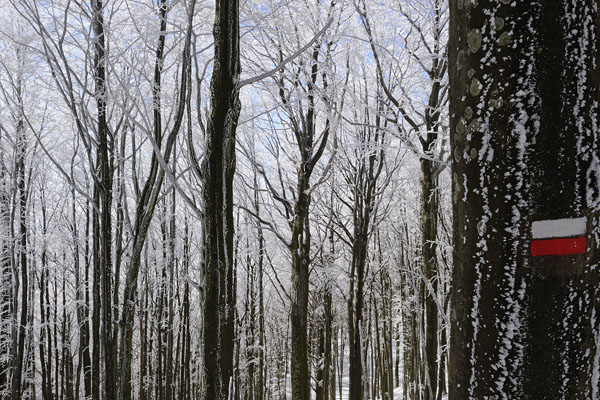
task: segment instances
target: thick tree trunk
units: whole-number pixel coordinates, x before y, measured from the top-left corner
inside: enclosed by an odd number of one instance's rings
[[[356,235],[352,248],[353,266],[352,270],[355,271],[355,287],[352,306],[350,310],[352,314],[351,325],[349,328],[349,369],[350,385],[349,389],[350,397],[357,400],[363,399],[363,379],[368,377],[363,377],[363,370],[362,355],[363,351],[361,338],[363,322],[363,308],[364,298],[363,296],[364,288],[366,256],[366,247],[367,243],[363,242],[368,238],[363,238]]]
[[[235,149],[237,123],[240,111],[239,90],[238,84],[240,73],[239,48],[239,0],[216,0],[213,33],[215,46],[214,69],[211,81],[211,107],[207,125],[203,196],[204,204],[205,286],[203,340],[204,363],[203,368],[203,399],[228,400],[230,382],[233,376],[234,327],[234,313],[236,297],[233,281],[234,256],[233,181],[236,164]]]
[[[92,205],[88,201],[87,208],[87,212],[91,214],[91,232],[87,237],[87,241],[92,243],[91,248],[91,253],[92,275],[93,279],[92,288],[92,400],[100,400],[101,380],[101,351],[100,347],[101,340],[100,329],[101,325],[100,314],[101,307],[100,300],[100,275],[99,252],[99,221],[98,214]],[[94,184],[93,195],[93,202],[95,205],[99,203],[99,193]]]
[[[16,200],[18,211],[18,236],[15,241],[15,251],[21,279],[21,293],[20,316],[18,326],[17,351],[12,363],[12,377],[11,394],[13,400],[19,399],[22,395],[22,380],[25,349],[26,330],[27,326],[28,306],[29,271],[28,270],[28,224],[27,217],[28,191],[25,173],[25,162],[27,150],[27,139],[25,134],[22,86],[21,78],[19,78],[17,85],[17,105],[18,109],[16,130],[17,138],[16,142],[15,173],[17,189],[17,196]]]
[[[94,39],[94,57],[93,61],[97,115],[97,176],[95,180],[94,190],[98,193],[98,203],[99,223],[98,256],[97,260],[100,277],[100,298],[102,314],[101,335],[104,362],[103,379],[104,396],[109,399],[115,398],[117,384],[115,372],[116,349],[113,332],[112,301],[112,280],[113,276],[112,265],[112,187],[113,165],[109,151],[109,131],[106,112],[107,103],[106,82],[106,56],[104,26],[104,8],[102,0],[92,0],[92,27]]]
[[[429,159],[420,159],[421,167],[421,208],[422,230],[422,245],[421,249],[423,262],[423,270],[425,278],[429,282],[425,286],[425,379],[425,400],[434,400],[437,391],[438,349],[438,307],[434,296],[437,296],[438,279],[437,252],[438,181],[435,163]],[[427,149],[425,153],[431,155],[431,149]],[[435,142],[431,141],[428,146],[434,146]]]
[[[316,400],[328,400],[329,396],[329,390],[331,354],[331,327],[332,323],[331,312],[331,295],[327,287],[322,291],[323,312],[319,319],[317,329],[318,334],[317,343],[316,381],[316,386],[315,390]]]
[[[600,335],[598,321],[600,291],[599,208],[600,147],[597,121],[600,78],[597,61],[600,20],[597,0],[502,2],[487,0],[477,3],[453,0],[451,4],[450,48],[451,118],[453,165],[454,256],[449,367],[449,399],[454,400],[470,398],[569,399],[598,399],[600,389],[597,377],[599,373]],[[586,242],[584,253],[533,256],[534,222],[539,221],[583,217],[582,237]],[[560,220],[547,234],[551,237],[569,224]]]
[[[308,335],[307,328],[309,280],[310,248],[310,230],[308,218],[310,199],[307,193],[309,188],[308,179],[305,174],[303,166],[299,170],[299,180],[297,192],[299,196],[295,209],[290,250],[292,255],[292,269],[291,320],[291,370],[292,400],[310,400],[310,374],[308,366]]]

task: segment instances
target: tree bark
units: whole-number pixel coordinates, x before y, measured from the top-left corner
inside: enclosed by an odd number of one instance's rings
[[[47,255],[45,246],[43,246],[41,256],[41,272],[39,288],[40,290],[39,298],[40,302],[40,322],[41,326],[40,331],[39,349],[41,373],[42,400],[50,400],[53,398],[52,387],[52,338],[49,320],[50,314],[49,293],[48,286],[49,282],[48,271]],[[42,235],[46,234],[47,230],[46,203],[43,188],[42,191],[42,203],[41,207],[42,221]],[[47,344],[47,350],[44,348]]]
[[[204,202],[205,290],[203,336],[203,399],[228,400],[230,381],[233,375],[234,327],[234,313],[236,297],[233,276],[234,261],[233,182],[236,164],[235,149],[237,123],[241,106],[239,99],[240,56],[239,51],[239,0],[216,0],[213,32],[215,51],[213,72],[210,89],[211,103],[206,133],[206,150],[203,168],[204,176],[203,198]]]
[[[12,253],[13,243],[11,224],[10,195],[12,186],[5,165],[5,152],[3,149],[0,153],[0,272],[0,387],[0,399],[5,400],[10,399],[10,359],[12,344],[11,332],[13,328],[12,313],[12,307],[14,294],[13,289]]]
[[[484,0],[477,3],[453,0],[451,4],[450,44],[451,120],[453,164],[454,259],[449,366],[449,399],[488,398],[549,399],[557,398],[584,399],[598,398],[600,390],[597,378],[599,372],[600,336],[598,321],[600,257],[599,248],[599,149],[597,118],[600,77],[597,60],[600,21],[597,0],[512,2]],[[532,256],[533,222],[577,217],[585,218],[585,253],[577,254]]]
[[[98,263],[98,268],[100,276],[100,297],[102,316],[101,332],[104,363],[104,374],[103,387],[105,397],[109,399],[115,398],[115,389],[117,385],[115,373],[115,366],[116,350],[113,332],[112,299],[112,280],[113,276],[112,265],[112,190],[113,164],[109,146],[110,134],[107,119],[106,109],[107,105],[106,80],[106,56],[104,25],[104,6],[102,0],[92,0],[92,25],[94,49],[93,68],[94,68],[95,94],[97,114],[97,159],[95,184],[94,189],[98,194],[99,203],[97,203],[99,216]]]
[[[17,190],[17,196],[16,200],[18,211],[18,236],[15,241],[16,257],[21,278],[20,280],[21,292],[20,317],[18,324],[17,351],[12,361],[12,376],[11,395],[13,400],[19,399],[22,394],[22,381],[26,333],[28,310],[28,290],[29,286],[28,255],[28,223],[27,219],[28,191],[26,178],[25,163],[27,151],[27,139],[25,134],[24,109],[22,87],[22,79],[20,75],[17,79],[16,98],[17,103],[16,122],[16,141],[15,174]],[[17,57],[24,56],[18,52]]]
[[[429,159],[424,158],[420,160],[421,168],[421,209],[422,231],[422,244],[421,251],[423,262],[423,272],[428,284],[425,285],[425,365],[425,400],[434,400],[437,391],[438,349],[438,308],[435,298],[438,286],[437,240],[438,192],[439,186],[435,163]],[[437,140],[437,123],[429,132],[435,132],[427,142],[425,154],[433,156],[431,149]]]
[[[297,192],[299,196],[294,211],[294,218],[292,230],[292,240],[290,248],[292,256],[292,268],[291,321],[291,368],[292,400],[310,400],[310,377],[308,365],[308,325],[307,321],[308,311],[308,305],[310,250],[310,230],[308,216],[310,203],[308,178],[304,173],[305,169],[303,165],[299,170],[299,179]]]
[[[79,386],[79,374],[81,370],[83,371],[84,385],[84,399],[91,399],[91,361],[89,343],[89,317],[87,288],[88,284],[87,259],[84,262],[86,266],[86,271],[82,282],[81,273],[79,230],[77,220],[76,203],[75,188],[71,187],[71,216],[72,220],[71,225],[73,245],[73,265],[75,273],[75,291],[77,323],[79,327],[79,349],[78,354],[79,362],[77,372],[77,389]],[[79,391],[75,392],[78,396]]]

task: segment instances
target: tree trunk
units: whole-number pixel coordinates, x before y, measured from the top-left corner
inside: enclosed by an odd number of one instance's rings
[[[92,400],[101,400],[100,394],[101,384],[100,378],[101,374],[100,358],[101,354],[100,344],[101,342],[100,329],[101,325],[100,316],[100,275],[99,252],[99,239],[100,239],[98,214],[93,205],[88,202],[87,207],[87,212],[92,214],[91,233],[87,237],[87,241],[92,243],[91,261],[92,265],[92,275],[93,279],[92,288]],[[93,195],[93,202],[95,206],[99,203],[99,193],[94,184]]]
[[[323,400],[329,400],[329,395],[331,376],[332,352],[332,329],[333,322],[332,299],[330,288],[327,286],[324,298],[324,312],[325,316],[324,323],[325,336],[324,341],[324,352],[323,369],[324,373],[323,382],[324,393]]]
[[[186,103],[187,88],[190,81],[190,47],[195,1],[191,2],[187,29],[181,61],[181,79],[178,93],[177,106],[172,125],[165,141],[163,135],[161,100],[161,85],[167,21],[168,5],[166,0],[161,0],[159,9],[160,15],[160,31],[155,54],[152,97],[153,101],[153,137],[156,147],[151,158],[151,168],[137,204],[131,257],[127,272],[123,298],[119,369],[119,400],[128,400],[132,399],[131,376],[132,350],[132,342],[139,270],[141,263],[141,257],[148,231],[160,194],[166,172],[159,165],[159,156],[168,164],[175,147],[175,140],[182,124]],[[164,153],[156,154],[156,152],[162,152],[164,147]],[[171,372],[168,371],[169,381]]]
[[[599,397],[598,362],[600,334],[598,326],[600,269],[599,236],[599,149],[597,118],[600,81],[597,60],[600,19],[597,0],[504,2],[483,0],[476,6],[469,2],[453,0],[451,4],[450,59],[451,98],[450,103],[453,161],[454,259],[449,367],[449,399],[486,398],[552,399],[590,399]],[[550,247],[539,256],[535,244],[554,244],[548,237],[571,237],[562,240],[571,243],[570,252]],[[560,220],[549,226],[547,220]]]
[[[176,230],[176,223],[175,219],[176,209],[176,195],[174,186],[171,191],[170,211],[168,213],[169,224],[168,233],[168,260],[167,260],[169,279],[168,285],[167,316],[167,331],[166,364],[167,368],[166,373],[166,396],[167,400],[173,400],[176,392],[174,383],[176,378],[176,374],[177,370],[176,365],[173,361],[174,345],[174,296],[175,298],[174,289],[175,270],[176,258],[175,252]]]
[[[112,266],[112,185],[113,165],[109,150],[109,129],[106,117],[107,98],[106,87],[106,56],[104,28],[104,8],[102,0],[92,0],[92,27],[94,39],[94,57],[93,61],[97,115],[97,172],[94,189],[98,194],[99,203],[97,203],[99,215],[98,268],[100,275],[100,297],[102,313],[101,335],[104,363],[104,394],[106,398],[111,399],[115,398],[116,379],[115,372],[115,346],[113,334],[112,299],[112,279],[113,275]]]
[[[28,236],[27,215],[28,193],[25,172],[25,162],[27,150],[27,139],[25,134],[22,85],[22,81],[19,76],[17,83],[17,120],[16,133],[17,137],[16,144],[15,171],[17,190],[18,224],[18,236],[15,241],[15,245],[18,265],[21,277],[21,291],[20,320],[18,324],[17,352],[12,365],[12,379],[11,394],[13,400],[19,399],[22,395],[22,375],[24,359],[26,330],[27,325],[29,276],[28,265]]]
[[[290,250],[292,255],[292,287],[290,311],[291,315],[291,370],[292,400],[310,400],[310,375],[308,365],[308,335],[307,328],[309,279],[310,249],[310,229],[308,221],[310,198],[307,193],[309,185],[303,166],[299,170],[299,180],[297,192],[299,196],[295,209]]]
[[[316,388],[315,390],[316,400],[328,400],[329,396],[329,390],[331,354],[331,332],[332,326],[331,309],[331,295],[328,287],[325,287],[322,293],[323,308],[323,312],[317,323],[317,329],[318,333],[317,344],[316,381]]]
[[[13,243],[11,226],[10,197],[12,185],[5,166],[5,151],[1,149],[0,154],[0,272],[0,400],[8,400],[10,397],[10,359],[12,344],[11,332],[13,325],[11,307],[14,295],[13,288],[12,255],[11,257]]]
[[[439,370],[438,373],[438,390],[436,400],[443,400],[443,397],[446,393],[446,361],[445,363],[446,358],[445,351],[440,354]],[[446,328],[445,326],[441,331],[441,336],[440,347],[447,347]]]
[[[52,338],[49,320],[50,315],[49,292],[48,287],[49,281],[46,249],[43,245],[41,256],[41,268],[39,289],[40,289],[39,297],[40,303],[40,322],[41,326],[40,331],[39,351],[41,371],[41,392],[43,400],[53,400],[52,385],[52,344],[51,340]],[[46,206],[44,191],[42,188],[42,203],[41,207],[42,221],[42,236],[46,236],[47,227]],[[47,344],[47,349],[44,348]]]
[[[437,391],[438,347],[438,307],[434,297],[437,296],[438,279],[437,256],[437,246],[438,180],[434,162],[429,159],[420,159],[421,167],[421,194],[422,246],[423,271],[428,284],[425,285],[425,380],[426,386],[424,400],[434,400]],[[432,141],[427,147],[434,146],[436,142]],[[427,149],[425,154],[431,154],[431,149]]]
[[[264,296],[264,292],[263,275],[265,244],[262,228],[259,223],[257,228],[258,236],[259,255],[258,264],[258,276],[259,316],[258,314],[259,322],[259,336],[258,349],[259,353],[258,372],[256,389],[255,400],[265,400],[265,386],[266,382],[265,371],[265,339]],[[259,191],[255,191],[256,207],[257,216],[259,213],[258,202],[256,197]]]
[[[362,362],[362,351],[361,328],[363,324],[362,317],[363,311],[364,273],[366,257],[366,244],[361,241],[362,238],[356,238],[352,248],[353,266],[352,270],[356,272],[355,287],[353,298],[353,303],[350,311],[352,312],[351,326],[349,328],[349,370],[350,384],[349,391],[351,399],[361,400],[363,397],[363,379],[368,377],[363,377],[363,368],[365,367]]]
[[[213,75],[211,81],[211,103],[206,135],[206,144],[203,197],[204,203],[205,288],[203,338],[203,399],[228,400],[230,381],[233,375],[235,288],[233,284],[234,253],[233,190],[233,181],[236,164],[235,151],[236,131],[240,108],[238,80],[240,73],[239,48],[239,0],[216,0],[215,17],[213,31],[215,50]]]
[[[76,309],[77,323],[79,327],[79,349],[78,354],[79,362],[77,372],[77,389],[79,386],[79,374],[81,370],[83,371],[84,385],[84,397],[86,400],[91,398],[91,360],[89,346],[89,319],[87,292],[88,273],[87,272],[87,260],[84,260],[86,267],[86,272],[82,283],[81,274],[79,231],[77,221],[75,187],[71,188],[71,226],[73,242],[73,265],[75,273],[75,283]],[[76,395],[80,392],[77,390]]]

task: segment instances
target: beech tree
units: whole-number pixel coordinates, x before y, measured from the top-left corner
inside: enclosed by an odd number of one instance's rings
[[[447,47],[449,8],[444,0],[343,1],[135,0],[8,0],[0,4],[0,399],[266,400],[418,399],[469,398],[598,398],[598,288],[599,162],[598,139],[597,4],[590,0],[521,3],[502,0],[451,0],[452,40]],[[452,83],[452,109],[446,108]],[[448,340],[453,351],[447,365]]]
[[[398,57],[393,50],[389,55],[383,50],[378,42],[367,4],[364,0],[357,3],[356,7],[367,36],[375,60],[377,81],[395,113],[396,133],[419,158],[421,170],[421,227],[422,287],[424,299],[425,314],[422,321],[424,333],[424,345],[421,350],[424,354],[424,399],[434,399],[438,394],[438,360],[444,356],[439,354],[439,316],[446,311],[441,307],[443,294],[439,292],[440,275],[439,271],[438,232],[440,204],[440,176],[447,164],[444,112],[448,101],[447,58],[447,48],[445,34],[448,18],[447,6],[442,0],[431,0],[423,2],[409,2],[399,1],[396,6],[400,18],[406,22],[398,28],[404,44],[404,50]],[[393,72],[389,78],[386,65],[388,57],[392,66],[388,68]],[[420,346],[417,342],[411,346]],[[440,385],[440,396],[443,389]],[[414,61],[415,67],[410,67]]]
[[[233,377],[234,324],[234,312],[236,301],[236,293],[234,283],[234,246],[233,181],[236,165],[236,131],[241,105],[239,98],[240,64],[239,33],[239,4],[237,0],[218,0],[215,4],[215,17],[213,29],[215,58],[210,90],[210,109],[206,129],[206,147],[202,172],[204,181],[203,192],[204,208],[205,284],[203,329],[204,379],[203,397],[219,400],[228,399]]]
[[[346,206],[351,215],[347,224],[341,216],[337,215],[338,235],[344,236],[342,241],[349,244],[351,255],[349,278],[349,288],[347,298],[348,316],[350,397],[357,399],[368,397],[368,389],[363,385],[365,368],[363,364],[365,357],[366,324],[363,315],[365,299],[365,283],[368,277],[368,256],[374,227],[383,216],[378,214],[378,203],[392,175],[383,176],[387,146],[391,143],[385,120],[386,108],[381,91],[378,87],[375,93],[371,93],[366,82],[355,89],[352,120],[356,126],[349,128],[356,131],[346,133],[347,139],[342,139],[341,154],[337,162],[344,190],[334,190],[335,200]]]
[[[467,1],[453,0],[451,4],[450,37],[450,57],[453,203],[454,221],[454,267],[452,279],[449,399],[482,398],[597,398],[600,389],[597,378],[599,371],[598,288],[599,281],[598,226],[600,164],[597,121],[599,86],[597,61],[599,27],[598,3],[594,1],[552,2]]]

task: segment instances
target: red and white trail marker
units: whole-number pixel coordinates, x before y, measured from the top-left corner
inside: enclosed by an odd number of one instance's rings
[[[586,217],[575,218],[535,221],[532,225],[532,233],[531,252],[532,256],[556,255],[561,256],[575,254],[585,253],[586,247]]]

